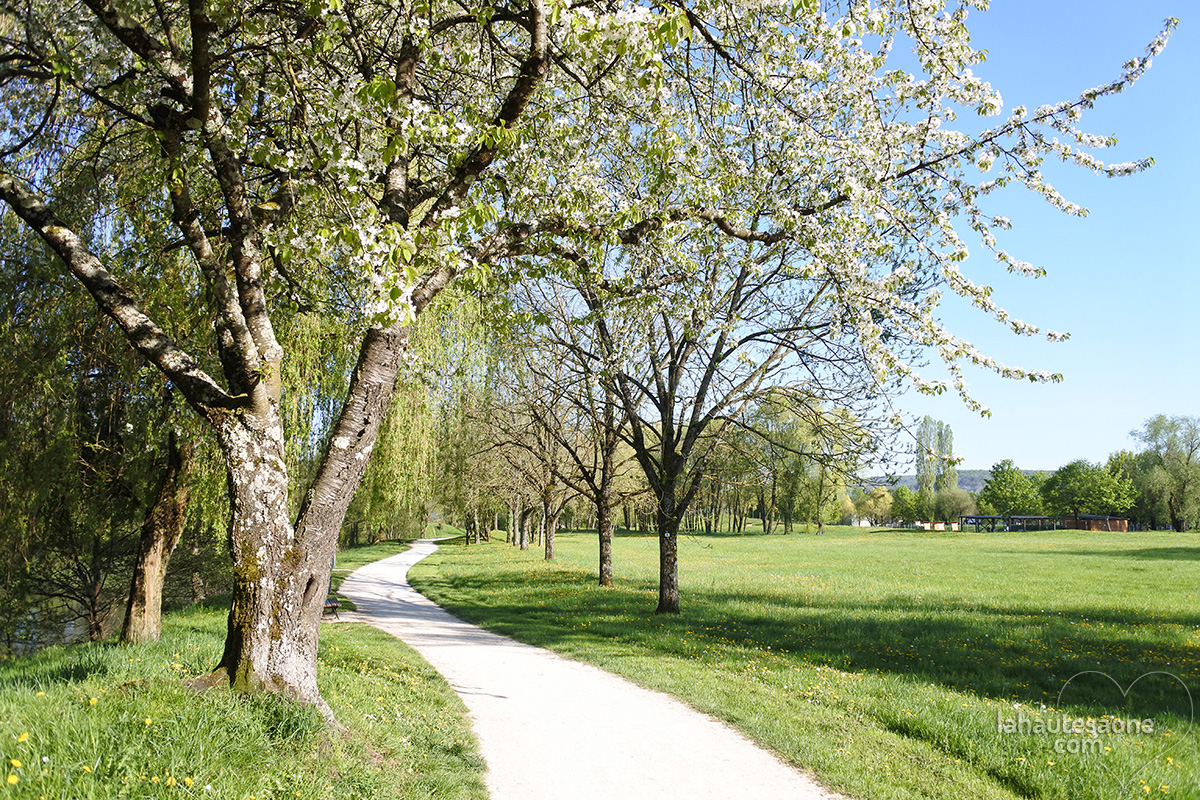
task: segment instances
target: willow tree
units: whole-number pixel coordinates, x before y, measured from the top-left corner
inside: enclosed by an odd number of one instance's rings
[[[940,352],[957,383],[963,359],[1014,375],[938,325],[936,290],[908,298],[895,288],[929,276],[1025,334],[1038,332],[996,308],[986,287],[967,279],[959,266],[967,251],[953,220],[962,215],[1011,270],[1037,272],[998,248],[992,231],[1008,223],[982,210],[980,200],[1007,181],[1020,181],[1066,211],[1081,213],[1043,180],[1038,164],[1049,154],[1113,175],[1137,171],[1145,162],[1106,167],[1090,152],[1111,142],[1076,130],[1079,112],[1137,80],[1150,60],[1137,58],[1115,81],[1056,106],[1014,110],[994,128],[973,137],[952,128],[957,109],[999,113],[1000,99],[972,70],[983,58],[970,47],[963,9],[932,2],[618,2],[540,0],[480,4],[327,0],[310,3],[160,2],[17,0],[1,9],[0,197],[61,259],[142,356],[166,375],[219,439],[228,471],[236,583],[226,648],[214,679],[318,702],[315,664],[318,623],[338,528],[369,456],[402,359],[408,322],[457,274],[487,275],[488,266],[513,257],[532,270],[606,246],[661,249],[700,230],[765,248],[787,243],[786,266],[844,301],[839,324],[855,331],[867,371],[937,391],[891,343],[895,329]],[[344,320],[361,334],[360,355],[325,454],[293,522],[280,407],[285,356],[271,315],[301,302]],[[111,253],[146,251],[174,241],[193,269],[192,290],[207,305],[205,320],[140,300],[131,274],[115,275]],[[110,195],[100,222],[70,225],[62,175],[92,169]],[[916,50],[917,76],[887,63],[897,44]],[[903,246],[924,254],[911,264],[884,257]],[[195,343],[208,337],[220,358],[209,360]],[[779,304],[808,302],[784,293]]]

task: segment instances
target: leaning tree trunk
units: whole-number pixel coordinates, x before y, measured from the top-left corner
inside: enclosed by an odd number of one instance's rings
[[[147,514],[141,530],[138,556],[136,561],[120,640],[124,643],[158,641],[161,635],[161,615],[162,589],[170,558],[183,531],[190,492],[188,482],[192,464],[190,444],[178,445],[176,435],[173,430],[168,437],[167,467],[153,505]]]

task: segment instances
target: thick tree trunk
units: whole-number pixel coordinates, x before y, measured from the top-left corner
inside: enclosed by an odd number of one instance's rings
[[[174,431],[168,436],[168,464],[155,500],[144,521],[141,531],[138,557],[134,567],[129,597],[120,639],[124,643],[158,641],[161,634],[162,587],[171,556],[183,531],[190,492],[188,482],[191,466],[191,444],[178,445]]]
[[[306,496],[295,528],[290,521],[282,423],[276,403],[256,414],[249,409],[212,419],[227,462],[231,504],[230,547],[234,564],[234,589],[224,653],[216,670],[199,684],[227,682],[237,691],[267,691],[317,706],[328,717],[331,713],[318,692],[316,677],[318,632],[338,537],[350,500],[361,481],[382,420],[390,403],[407,339],[407,328],[395,327],[367,331],[343,408],[314,483]]]
[[[321,542],[319,536],[301,536],[291,523],[288,506],[288,476],[285,466],[282,427],[276,408],[262,417],[248,413],[232,415],[217,427],[218,438],[226,456],[231,507],[230,542],[234,574],[233,596],[223,657],[208,682],[227,681],[236,690],[246,692],[269,691],[327,710],[318,692],[316,678],[317,630],[336,541],[336,529],[330,542]],[[327,550],[329,563],[321,564]]]

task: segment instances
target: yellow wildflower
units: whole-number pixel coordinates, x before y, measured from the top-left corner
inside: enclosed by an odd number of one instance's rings
[[[19,782],[19,778],[14,774],[9,774],[7,778],[7,783],[10,785],[15,785]]]
[[[148,726],[152,724],[152,721],[150,717],[146,717],[144,720],[144,725]]]
[[[37,691],[36,696],[40,697],[44,697],[46,692],[42,691]]]
[[[190,787],[193,785],[194,781],[191,777],[184,777],[183,782],[186,787]]]
[[[88,765],[84,765],[83,764],[82,769],[85,773],[91,774],[93,772],[92,768]]]
[[[19,768],[23,765],[20,760],[14,758],[10,760],[11,765],[15,768]]]
[[[96,705],[98,701],[98,697],[91,697],[88,703],[92,706]]]
[[[18,743],[22,743],[26,741],[30,734],[26,732],[19,735],[17,739]]]
[[[164,782],[166,786],[171,787],[176,785],[176,779],[172,776],[168,776]]]

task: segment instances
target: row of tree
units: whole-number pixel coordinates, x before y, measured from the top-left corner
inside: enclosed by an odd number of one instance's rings
[[[1130,434],[1143,445],[1139,451],[1120,451],[1111,455],[1105,464],[1075,461],[1050,474],[1022,472],[1010,461],[1004,461],[992,467],[992,476],[979,495],[980,512],[1004,515],[1071,514],[1124,515],[1137,525],[1153,529],[1170,528],[1181,532],[1200,525],[1200,419],[1195,417],[1156,415]]]
[[[1130,434],[1143,444],[1139,451],[1118,451],[1104,465],[1077,459],[1050,473],[1020,470],[1011,459],[995,463],[986,482],[976,496],[958,489],[952,477],[938,484],[933,464],[952,464],[946,447],[939,458],[937,441],[949,441],[949,427],[926,418],[919,427],[917,452],[927,454],[918,458],[917,491],[902,484],[890,491],[883,487],[856,491],[853,501],[856,516],[876,524],[938,520],[953,521],[962,515],[976,514],[998,516],[1127,516],[1134,525],[1150,529],[1190,530],[1200,524],[1200,417],[1157,415]]]

